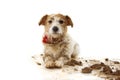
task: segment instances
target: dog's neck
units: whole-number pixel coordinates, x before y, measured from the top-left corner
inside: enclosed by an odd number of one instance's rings
[[[44,35],[42,42],[46,44],[57,44],[63,41],[63,36],[58,37],[56,38],[46,35]]]

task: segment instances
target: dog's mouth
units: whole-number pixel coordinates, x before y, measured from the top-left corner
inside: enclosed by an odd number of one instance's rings
[[[54,35],[59,35],[61,33],[55,32],[51,33]]]
[[[58,32],[54,32],[49,35],[53,38],[59,38],[63,35],[62,34]]]

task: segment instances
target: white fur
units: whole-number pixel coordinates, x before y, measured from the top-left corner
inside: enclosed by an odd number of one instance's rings
[[[72,39],[67,33],[63,39],[63,41],[59,43],[54,45],[55,44],[51,45],[53,44],[44,44],[45,48],[44,53],[48,53],[46,54],[52,56],[52,58],[50,59],[47,58],[46,56],[45,62],[47,62],[49,60],[50,61],[51,59],[51,61],[55,60],[56,63],[57,61],[56,66],[61,67],[67,62],[70,60],[72,55],[75,57],[73,58],[77,58],[77,57],[79,53],[79,45],[74,41]],[[67,56],[69,59],[66,59]]]
[[[64,33],[63,32],[61,28],[61,26],[58,22],[59,18],[55,18],[57,17],[53,18],[55,19],[52,23],[52,24],[49,30],[49,33],[55,35],[53,30],[52,30],[54,26],[57,26],[59,30],[58,31],[57,33],[60,34]]]
[[[73,24],[71,18],[69,16],[65,16],[61,14],[55,14],[51,15],[47,15],[43,16],[43,17],[40,22],[39,25],[43,24],[44,26],[45,24],[45,34],[48,38],[48,43],[44,43],[44,52],[43,59],[45,63],[45,65],[47,68],[56,67],[61,67],[65,64],[70,60],[73,58],[76,59],[79,53],[79,46],[67,33],[67,26],[71,26],[69,25],[73,26]],[[56,32],[53,31],[53,28],[55,25],[58,29],[58,31]],[[60,22],[62,19],[63,23]],[[47,20],[51,20],[51,22],[50,22]],[[48,23],[46,22],[48,21]]]

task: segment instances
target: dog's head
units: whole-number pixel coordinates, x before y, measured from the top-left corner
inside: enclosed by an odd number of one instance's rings
[[[73,27],[73,24],[71,18],[68,16],[67,15],[65,16],[61,14],[50,14],[52,15],[47,15],[43,16],[39,23],[39,25],[44,25],[45,27],[45,33],[46,33],[50,35],[55,38],[56,38],[62,35],[66,34],[67,30],[67,26],[69,26]]]

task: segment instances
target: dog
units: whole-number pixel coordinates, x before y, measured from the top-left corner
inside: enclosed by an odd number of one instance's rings
[[[44,15],[39,22],[39,25],[43,25],[45,29],[45,30],[42,42],[43,42],[44,48],[43,60],[45,64],[45,67],[48,68],[55,68],[53,67],[61,68],[69,61],[72,59],[76,59],[78,57],[79,51],[79,47],[78,43],[75,42],[70,36],[67,32],[67,26],[69,26],[73,27],[73,23],[71,19],[68,15],[58,14],[52,14],[48,15]]]

